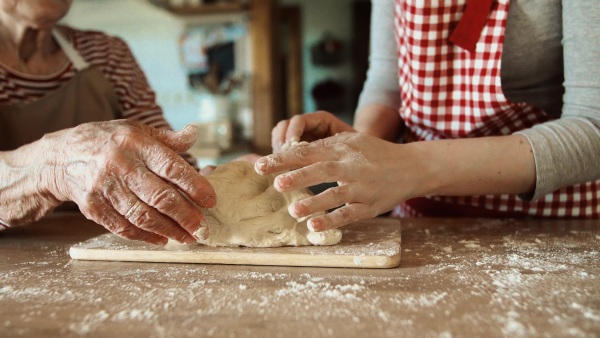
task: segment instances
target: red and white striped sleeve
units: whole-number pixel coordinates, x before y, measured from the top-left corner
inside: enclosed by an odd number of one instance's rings
[[[11,227],[11,226],[6,223],[0,219],[0,231],[6,230],[7,229]]]

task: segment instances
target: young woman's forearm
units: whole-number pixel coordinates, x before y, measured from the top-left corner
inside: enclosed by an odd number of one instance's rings
[[[397,142],[400,132],[402,122],[397,111],[384,105],[376,104],[369,104],[359,109],[356,114],[353,127],[358,131],[365,134],[373,136],[392,142]]]
[[[513,194],[529,193],[535,190],[536,178],[535,162],[530,144],[524,136],[518,135],[506,136],[432,141],[412,143],[404,146],[414,147],[415,153],[419,155],[422,168],[427,168],[427,179],[423,183],[422,190],[418,195],[439,195],[458,196],[508,193]]]

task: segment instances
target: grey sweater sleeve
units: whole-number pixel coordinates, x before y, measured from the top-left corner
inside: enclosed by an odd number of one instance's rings
[[[370,104],[380,104],[396,110],[400,107],[400,97],[398,75],[398,62],[396,50],[396,42],[394,24],[394,0],[372,0],[372,5],[370,35],[370,44],[369,67],[367,74],[367,78],[364,84],[359,100],[357,110],[358,111],[363,107]]]
[[[600,56],[600,7],[596,5],[597,0],[563,0],[562,8],[563,26],[564,81],[565,91],[561,118],[516,133],[527,137],[533,149],[536,168],[536,188],[535,193],[520,197],[527,200],[537,199],[559,188],[577,183],[600,179]],[[400,104],[397,57],[394,32],[394,0],[372,0],[371,42],[370,66],[365,84],[359,101],[358,110],[369,104],[376,103],[398,109]],[[545,0],[515,9],[525,11],[524,15],[534,20],[539,11],[534,6],[546,6]],[[527,89],[522,99],[526,102],[542,102],[535,91]],[[508,70],[507,81],[520,74],[509,74],[512,69],[524,69],[505,64]],[[528,39],[544,39],[547,37],[531,36],[518,32],[518,36]],[[514,53],[518,59],[532,57],[522,53]],[[523,65],[537,61],[513,60]],[[561,48],[547,48],[548,53]],[[555,8],[559,12],[561,8],[559,3]],[[540,81],[527,81],[527,83],[537,83]],[[518,2],[511,6],[520,6]]]
[[[563,0],[563,44],[565,88],[562,116],[557,120],[541,124],[519,133],[528,139],[533,149],[537,176],[536,189],[532,196],[521,196],[525,199],[535,200],[559,188],[577,183],[600,179],[600,17],[600,9],[596,0]]]

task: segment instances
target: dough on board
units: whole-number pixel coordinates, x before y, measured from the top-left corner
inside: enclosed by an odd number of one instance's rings
[[[198,239],[199,243],[212,246],[232,246],[265,247],[316,245],[335,245],[341,240],[341,231],[337,229],[320,232],[309,231],[306,224],[306,219],[297,220],[289,215],[288,206],[292,203],[313,195],[306,189],[291,192],[279,193],[273,186],[275,175],[260,176],[249,162],[238,161],[218,166],[211,174],[206,177],[216,191],[217,197],[217,206],[212,209],[201,209],[207,220],[210,235],[207,240]]]

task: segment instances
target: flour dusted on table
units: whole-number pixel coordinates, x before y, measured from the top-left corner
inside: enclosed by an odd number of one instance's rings
[[[341,231],[337,229],[317,233],[308,230],[305,219],[296,220],[288,214],[288,208],[290,204],[313,195],[306,189],[291,192],[279,193],[273,186],[275,175],[262,176],[256,173],[250,163],[239,161],[218,166],[211,174],[206,177],[216,191],[217,197],[217,206],[212,209],[202,209],[208,226],[210,235],[207,240],[198,239],[199,243],[212,246],[232,246],[265,247],[316,245],[335,245],[341,240]]]

